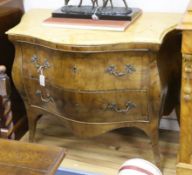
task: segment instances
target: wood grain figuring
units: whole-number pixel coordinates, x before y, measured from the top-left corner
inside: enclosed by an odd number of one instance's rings
[[[19,57],[15,59],[15,64],[16,72],[21,74],[19,82],[22,81],[24,86],[18,85],[19,89],[25,100],[29,118],[30,136],[31,142],[34,138],[35,130],[37,120],[43,111],[51,113],[63,118],[75,134],[84,137],[94,136],[111,130],[117,128],[128,126],[133,126],[138,127],[145,131],[147,135],[151,138],[155,157],[158,165],[159,163],[158,138],[158,114],[160,103],[160,87],[156,61],[155,60],[155,54],[151,52],[123,52],[119,54],[115,52],[109,53],[86,54],[62,53],[63,57],[56,53],[55,58],[49,59],[50,53],[49,49],[43,48],[33,45],[26,45],[22,43],[16,43],[17,55],[22,52],[23,58]],[[121,73],[113,74],[106,72],[106,67],[112,65],[117,65],[118,70],[123,68],[123,77],[128,78],[129,84],[122,80]],[[40,86],[38,81],[40,73],[46,77],[45,86]],[[132,73],[124,73],[126,63],[130,65],[134,64],[134,72],[131,68]],[[77,79],[73,78],[74,74],[78,72],[78,67],[80,67],[80,71],[83,75]],[[22,72],[17,71],[17,67],[21,63],[19,59],[22,59]],[[65,57],[69,59],[71,65],[76,65],[75,71],[69,66],[68,61]],[[100,64],[100,69],[94,69],[92,65]],[[102,78],[105,73],[107,78],[100,82],[100,77]],[[64,65],[67,69],[57,68],[57,64],[59,66]],[[89,58],[93,61],[88,65],[85,61],[89,62]],[[116,61],[122,59],[124,60],[119,63]],[[69,73],[65,77],[65,70]],[[43,66],[43,70],[37,70]],[[139,57],[134,60],[135,55]],[[34,51],[37,57],[34,57]],[[28,68],[32,66],[32,70]],[[71,76],[71,80],[67,78]],[[19,79],[16,76],[15,80]],[[45,66],[47,63],[49,66]],[[88,68],[88,72],[85,72]],[[129,79],[131,76],[131,82]],[[93,132],[87,132],[91,130]],[[111,58],[109,62],[109,57]],[[26,72],[26,74],[21,73]]]
[[[12,74],[16,85],[25,102],[29,123],[29,140],[33,142],[34,138],[37,122],[40,117],[45,114],[51,114],[61,119],[71,130],[76,135],[83,137],[91,137],[99,135],[117,128],[128,127],[136,127],[144,131],[150,139],[155,161],[159,168],[161,163],[158,141],[158,130],[159,120],[163,112],[164,101],[163,99],[166,93],[161,96],[161,85],[159,71],[163,68],[158,64],[159,49],[163,41],[164,36],[175,26],[176,22],[180,17],[180,14],[174,14],[174,19],[171,14],[153,13],[145,13],[125,32],[109,32],[85,30],[71,30],[45,27],[41,24],[42,20],[50,15],[50,10],[32,10],[24,15],[20,24],[8,32],[9,37],[14,43],[16,50],[16,56],[14,62]],[[152,16],[156,16],[159,21],[151,20]]]
[[[39,74],[38,70],[35,65],[38,63],[43,65],[47,60],[50,66],[42,71],[48,83],[54,82],[54,86],[65,89],[70,90],[79,90],[77,89],[86,90],[103,90],[126,89],[126,88],[133,89],[147,89],[149,80],[147,74],[148,71],[150,71],[150,66],[155,62],[154,55],[149,53],[145,51],[137,51],[101,53],[70,53],[60,52],[56,50],[51,50],[48,48],[40,47],[36,47],[33,45],[23,44],[21,49],[26,51],[23,55],[23,59],[24,65],[23,70],[25,73],[24,77],[38,78]],[[32,63],[32,58],[35,56],[37,59],[37,63]],[[110,70],[111,66],[113,69],[113,74]],[[128,85],[127,80],[129,83]]]
[[[182,14],[172,13],[143,13],[140,19],[135,21],[134,25],[130,26],[125,32],[117,32],[101,31],[87,30],[84,36],[84,30],[77,30],[48,27],[42,25],[42,21],[46,19],[51,16],[51,10],[39,10],[35,9],[25,14],[20,25],[18,27],[8,31],[9,37],[21,37],[29,42],[42,44],[54,48],[60,48],[63,50],[73,51],[106,50],[125,50],[128,48],[136,48],[141,49],[141,47],[146,49],[144,43],[148,45],[148,49],[157,49],[158,45],[162,43],[164,36],[170,31],[175,28],[178,22],[181,20]],[[155,20],[151,20],[151,15]],[[136,42],[139,45],[135,45]],[[159,21],[164,21],[160,23]],[[38,40],[34,39],[38,38]]]
[[[178,157],[177,174],[180,175],[185,174],[187,175],[192,173],[192,158],[191,160],[192,153],[192,149],[190,145],[192,144],[192,134],[191,136],[192,130],[191,128],[192,124],[191,116],[192,104],[192,88],[191,84],[192,68],[191,70],[192,64],[192,44],[191,40],[192,34],[192,12],[191,14],[192,6],[192,1],[190,1],[190,4],[188,10],[187,10],[181,25],[179,27],[182,31],[183,38],[182,41],[182,52],[183,56],[182,63],[182,76],[181,97],[181,126],[180,143],[180,147]]]
[[[20,142],[14,141],[8,141],[0,139],[0,171],[2,175],[10,174],[15,175],[22,175],[26,174],[33,175],[54,175],[59,165],[63,159],[65,154],[63,149],[62,148],[46,146],[39,145]]]
[[[31,81],[27,79],[23,79],[26,83],[27,92],[29,103],[32,105],[41,107],[50,112],[60,115],[68,116],[68,119],[82,122],[97,123],[97,122],[104,123],[112,122],[135,121],[149,121],[148,114],[148,107],[147,96],[148,96],[146,91],[141,92],[139,91],[131,91],[127,90],[111,91],[105,92],[105,91],[94,93],[70,91],[63,91],[63,89],[56,88],[49,86],[49,93],[52,98],[52,101],[46,103],[41,101],[41,94],[37,94],[37,91],[40,90],[38,81]],[[112,109],[112,104],[118,105]],[[33,84],[33,87],[30,85]],[[55,92],[59,92],[56,94]],[[123,110],[122,112],[119,110]]]

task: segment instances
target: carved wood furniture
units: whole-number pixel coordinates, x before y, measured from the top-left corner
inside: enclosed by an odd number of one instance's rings
[[[63,149],[58,147],[47,146],[21,142],[11,140],[0,139],[0,174],[3,175],[35,175],[54,175],[58,167],[63,159],[65,155],[65,153]]]
[[[42,114],[50,113],[62,119],[65,124],[78,136],[89,137],[98,135],[117,128],[126,127],[136,127],[141,129],[148,135],[151,140],[156,164],[159,165],[160,159],[158,144],[158,134],[159,114],[162,114],[163,104],[166,93],[162,93],[162,100],[160,97],[160,83],[158,69],[161,73],[161,67],[159,55],[160,48],[167,33],[173,30],[180,19],[181,14],[145,13],[131,26],[124,32],[117,32],[86,30],[74,30],[44,26],[41,22],[51,15],[51,10],[32,10],[24,15],[20,24],[7,32],[16,49],[16,54],[13,69],[13,74],[14,82],[24,100],[27,111],[29,123],[30,141],[34,140],[35,131],[37,120]]]
[[[180,175],[191,175],[192,173],[192,146],[191,148],[192,142],[192,120],[191,116],[192,104],[192,78],[191,80],[192,74],[192,1],[191,1],[187,10],[183,18],[182,23],[181,23],[178,28],[183,31],[182,32],[183,37],[182,38],[182,52],[183,56],[182,63],[182,78],[181,99],[181,114],[180,119],[181,117],[180,124],[180,147],[178,155],[177,174]]]
[[[23,129],[27,130],[27,122],[25,112],[24,105],[21,98],[15,88],[12,81],[11,73],[12,65],[14,57],[14,52],[15,52],[13,44],[9,41],[7,36],[5,33],[7,30],[13,27],[17,24],[18,24],[20,20],[23,13],[23,1],[21,0],[0,0],[0,65],[5,65],[7,69],[7,73],[10,78],[10,82],[11,94],[10,98],[12,103],[12,107],[13,115],[12,121],[8,120],[3,122],[5,124],[2,124],[4,133],[8,133],[7,134],[2,134],[8,138],[14,138],[12,134],[11,133],[15,132],[17,138],[19,137],[20,133],[23,133]],[[6,117],[6,119],[10,119],[10,117]],[[11,123],[14,125],[9,125],[9,123]],[[1,105],[0,108],[4,108]]]
[[[15,134],[13,130],[14,126],[13,128],[12,112],[11,108],[10,93],[10,84],[9,77],[6,75],[5,70],[6,72],[6,67],[4,66],[0,66],[0,107],[1,105],[0,110],[0,137],[7,138],[15,139]]]

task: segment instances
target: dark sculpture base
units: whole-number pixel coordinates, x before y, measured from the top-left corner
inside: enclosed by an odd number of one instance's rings
[[[95,15],[99,18],[97,19],[106,20],[130,20],[130,21],[134,19],[142,13],[141,9],[137,8],[133,8],[117,7],[104,7],[106,8],[101,7],[83,6],[80,7],[76,6],[65,6],[58,9],[52,13],[52,17],[58,17],[71,18],[75,18],[92,19],[94,14]]]

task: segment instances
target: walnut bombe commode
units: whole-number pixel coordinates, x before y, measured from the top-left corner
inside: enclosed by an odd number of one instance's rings
[[[160,165],[160,155],[158,145],[158,136],[159,116],[163,100],[160,98],[161,90],[158,68],[158,57],[160,47],[166,34],[173,30],[175,25],[180,19],[181,14],[145,13],[132,25],[124,32],[67,29],[47,26],[42,25],[42,21],[51,15],[51,10],[38,10],[34,9],[26,13],[22,19],[19,25],[7,32],[16,49],[16,54],[12,72],[15,84],[25,102],[29,123],[30,142],[34,140],[35,131],[37,120],[42,114],[52,114],[63,119],[64,124],[69,126],[74,133],[79,136],[88,137],[95,136],[117,128],[126,127],[136,127],[141,129],[148,135],[151,140],[156,164]]]

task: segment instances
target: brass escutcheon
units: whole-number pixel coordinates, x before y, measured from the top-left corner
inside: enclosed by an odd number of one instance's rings
[[[125,66],[125,70],[123,72],[119,72],[117,71],[115,66],[113,65],[111,65],[106,68],[106,72],[113,75],[117,77],[121,77],[126,75],[131,74],[136,71],[135,67],[133,65],[127,64]]]

